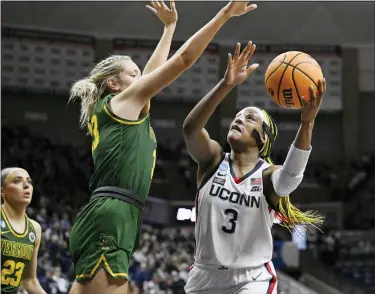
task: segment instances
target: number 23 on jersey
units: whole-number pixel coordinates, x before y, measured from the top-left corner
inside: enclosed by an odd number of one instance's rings
[[[2,267],[1,274],[1,285],[5,286],[10,285],[14,287],[18,287],[20,283],[25,265],[23,262],[16,262],[12,260],[6,260],[3,265]]]

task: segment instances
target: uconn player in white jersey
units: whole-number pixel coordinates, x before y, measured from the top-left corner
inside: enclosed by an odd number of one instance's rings
[[[274,294],[277,290],[277,280],[275,270],[271,261],[273,248],[271,230],[276,211],[286,227],[292,227],[298,224],[313,225],[320,225],[323,219],[313,212],[302,213],[290,203],[288,195],[298,187],[302,180],[304,171],[311,151],[311,139],[314,122],[325,92],[325,80],[319,81],[319,89],[317,94],[311,89],[311,102],[306,102],[302,110],[300,128],[287,156],[283,166],[271,166],[270,154],[272,146],[277,136],[276,124],[266,112],[256,107],[249,107],[239,111],[231,124],[227,139],[232,152],[225,154],[219,144],[210,138],[204,127],[218,105],[233,88],[247,79],[258,66],[256,63],[248,67],[248,63],[255,50],[255,46],[250,42],[242,52],[238,43],[233,57],[228,54],[228,66],[225,76],[213,90],[196,105],[185,120],[183,130],[186,144],[190,155],[198,163],[196,209],[197,213],[195,234],[196,238],[195,262],[190,272],[185,289],[186,293],[223,293]]]

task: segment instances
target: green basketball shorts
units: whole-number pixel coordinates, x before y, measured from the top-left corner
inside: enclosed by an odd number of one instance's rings
[[[75,269],[76,281],[91,280],[101,268],[105,269],[112,277],[128,279],[128,270],[130,257],[132,253],[138,245],[142,220],[142,211],[130,204],[121,200],[107,197],[98,197],[90,201],[79,214],[73,226],[70,236],[70,251]]]

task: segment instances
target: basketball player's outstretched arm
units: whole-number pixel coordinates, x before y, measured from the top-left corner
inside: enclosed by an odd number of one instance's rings
[[[241,53],[240,43],[237,44],[233,58],[228,53],[228,66],[224,78],[202,99],[199,102],[188,115],[183,124],[183,132],[188,151],[191,156],[198,164],[201,169],[214,165],[219,161],[222,153],[220,145],[215,141],[211,139],[205,127],[209,119],[217,107],[226,96],[233,88],[246,80],[254,71],[258,66],[258,64],[254,64],[248,67],[249,61],[257,47],[250,41]]]
[[[143,76],[150,73],[161,65],[166,62],[169,54],[172,40],[175,30],[178,16],[174,1],[172,0],[170,3],[170,8],[162,1],[151,1],[151,6],[147,5],[146,4],[146,8],[159,18],[159,19],[164,25],[164,31],[162,36],[157,46],[149,60],[146,65],[143,71]],[[141,115],[148,113],[150,109],[150,102],[149,100],[141,111]]]
[[[280,197],[288,195],[295,190],[302,181],[304,172],[306,167],[311,150],[311,143],[312,133],[316,117],[321,105],[326,89],[326,83],[324,78],[318,82],[318,92],[316,95],[311,85],[310,90],[310,101],[304,103],[301,115],[301,123],[294,142],[289,150],[288,154],[283,166],[273,167],[264,173],[264,177],[268,177],[272,182],[273,189],[271,197],[271,201],[275,205],[279,202]],[[305,101],[306,101],[304,97],[300,97]]]
[[[165,63],[168,57],[171,45],[172,40],[175,30],[178,16],[174,1],[172,0],[170,3],[170,8],[162,1],[151,1],[151,6],[146,4],[146,8],[151,11],[154,15],[158,17],[160,21],[164,23],[164,31],[162,36],[157,46],[152,55],[148,61],[143,71],[143,76],[150,73],[164,63]]]
[[[25,269],[24,276],[21,282],[21,286],[25,289],[28,294],[46,294],[46,293],[41,286],[37,278],[37,260],[39,247],[41,242],[41,238],[42,232],[40,224],[35,221],[30,219],[30,220],[32,224],[35,229],[36,236],[35,237],[35,245],[33,254],[31,262],[29,266]]]
[[[126,89],[114,97],[111,102],[111,106],[116,109],[116,114],[122,117],[127,117],[130,119],[137,119],[141,111],[148,101],[154,96],[180,76],[186,70],[191,67],[200,56],[219,30],[231,17],[242,15],[257,8],[255,4],[248,6],[248,1],[243,2],[232,0],[223,8],[218,12],[214,18],[189,39],[183,45],[169,60],[155,70],[139,79]]]

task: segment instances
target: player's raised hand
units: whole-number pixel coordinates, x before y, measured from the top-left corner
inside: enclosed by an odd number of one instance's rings
[[[240,16],[256,9],[258,5],[254,4],[249,5],[249,4],[250,1],[245,1],[231,0],[224,8],[225,12],[231,17],[236,16]]]
[[[229,52],[228,57],[228,63],[226,72],[224,78],[225,83],[229,85],[234,86],[238,85],[245,81],[256,69],[260,64],[253,64],[248,67],[248,64],[257,46],[250,41],[241,53],[241,47],[240,43],[237,43],[233,58]]]
[[[304,102],[304,104],[301,116],[301,122],[304,123],[309,123],[314,122],[315,119],[322,103],[324,95],[326,91],[326,82],[324,78],[318,81],[318,90],[317,95],[311,85],[309,89],[310,93],[310,100],[308,101],[303,97],[301,97]]]
[[[172,24],[176,24],[178,17],[177,11],[176,9],[174,0],[170,0],[170,8],[163,2],[165,1],[156,1],[150,0],[151,6],[146,4],[146,8],[149,10],[159,18],[163,23],[166,27],[167,27]]]

